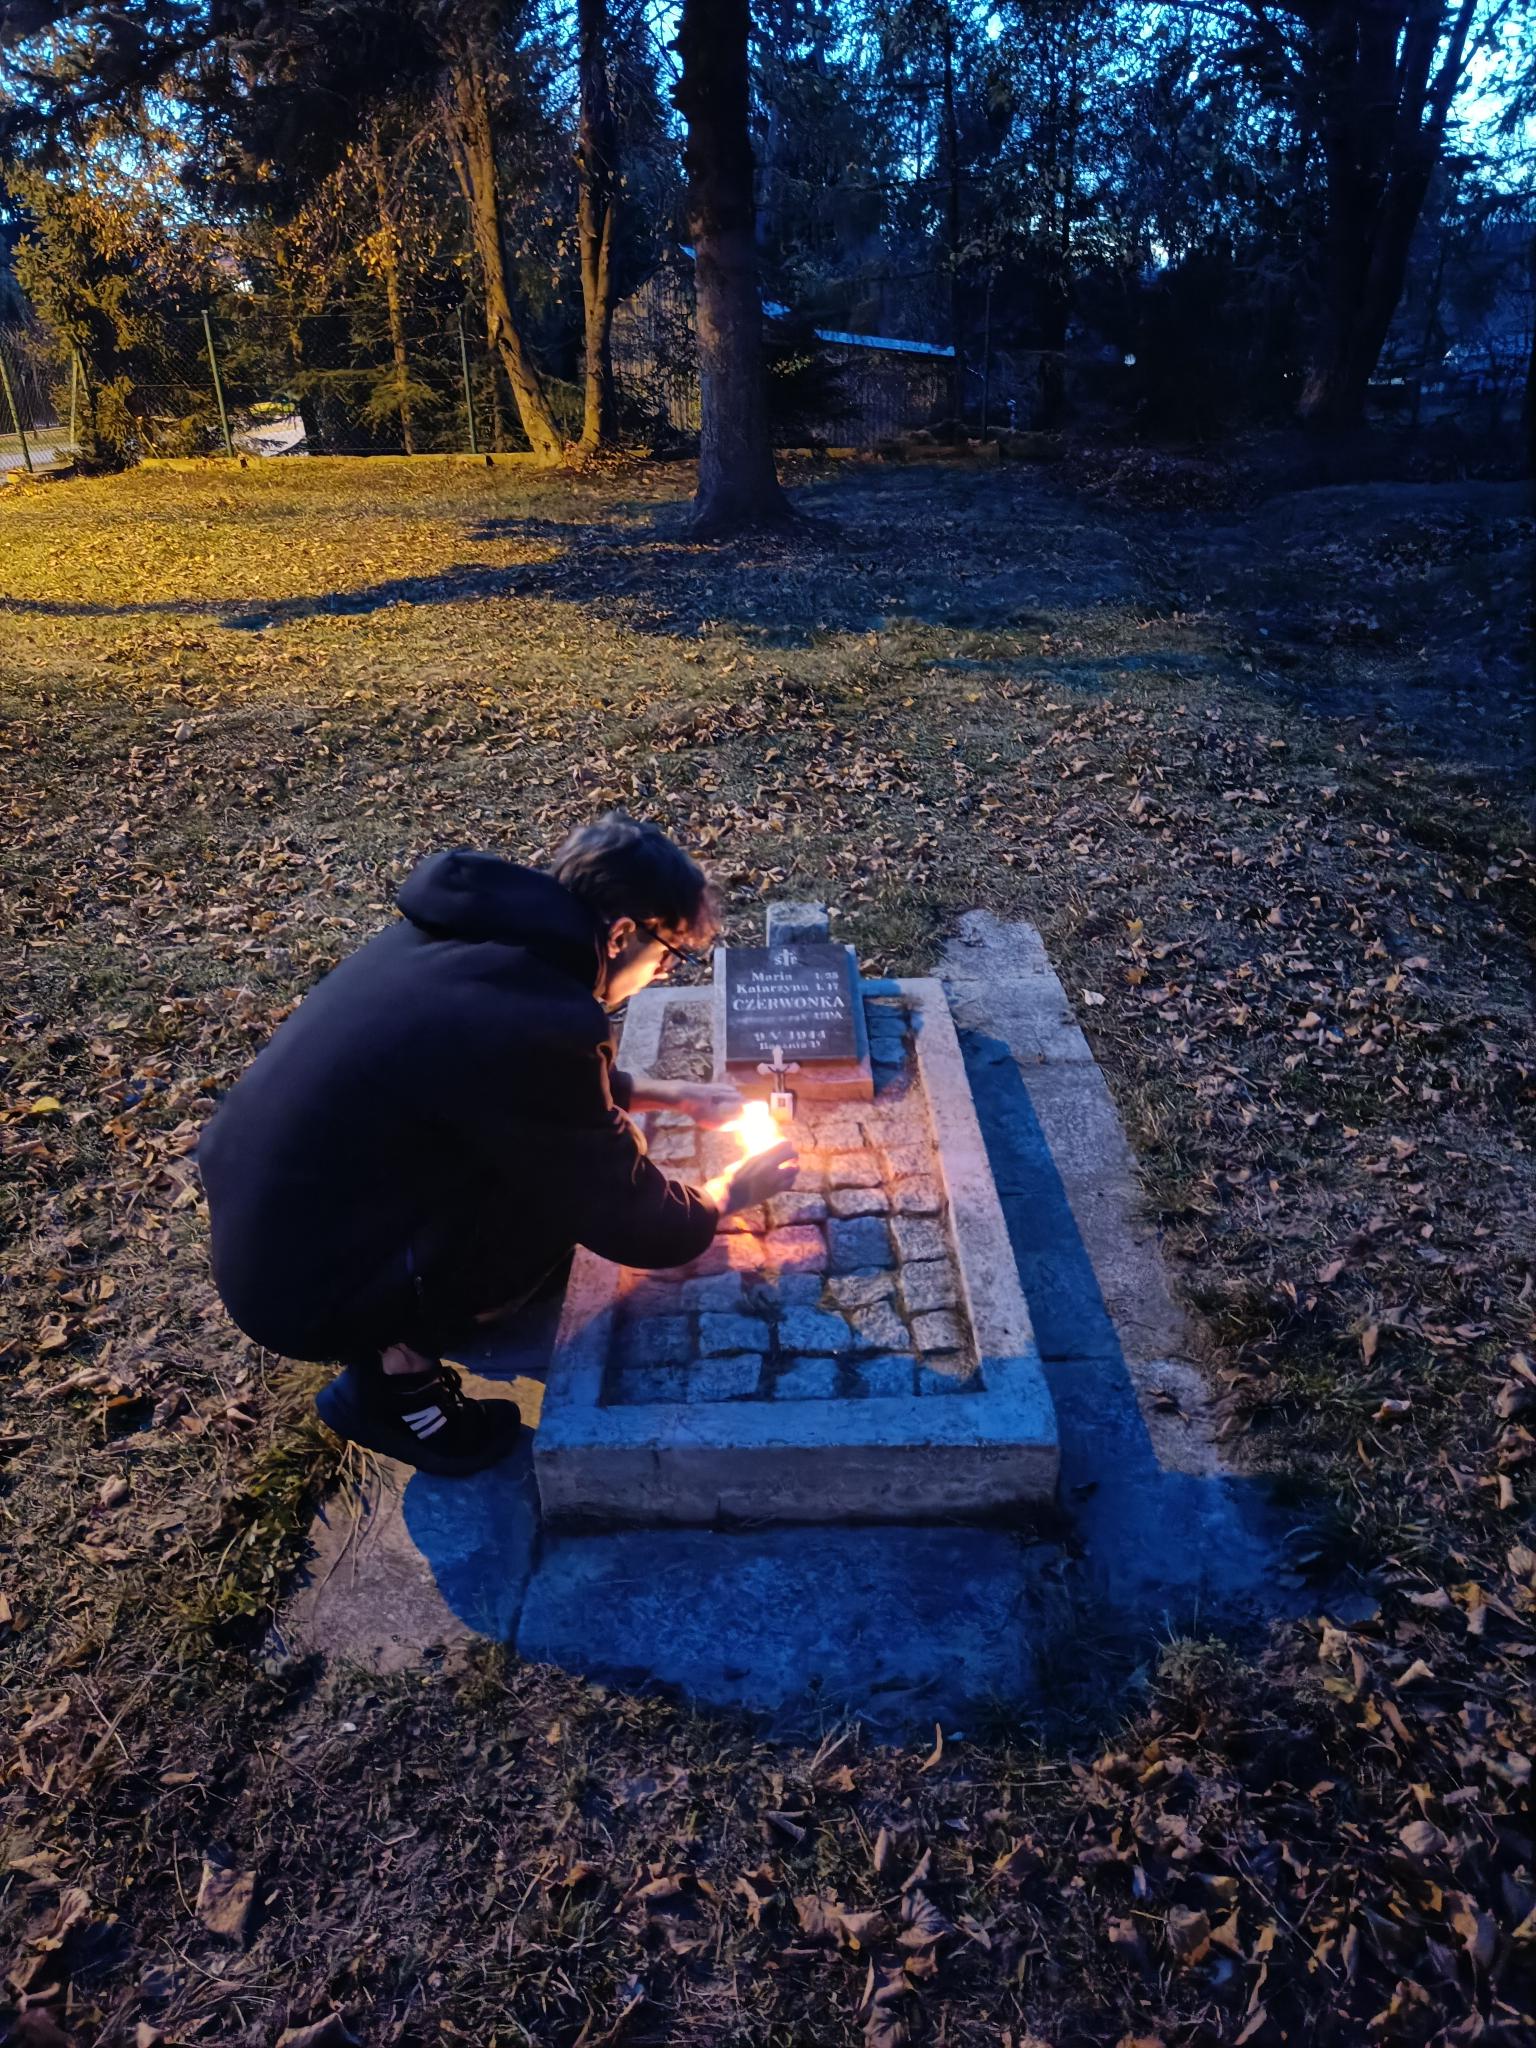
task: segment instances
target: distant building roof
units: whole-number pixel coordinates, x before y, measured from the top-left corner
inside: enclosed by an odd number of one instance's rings
[[[812,330],[819,341],[833,345],[916,355],[930,358],[953,359],[954,347],[924,342],[817,328]],[[779,320],[793,317],[793,309],[781,302],[764,298],[761,304],[766,318]],[[693,245],[677,244],[680,250],[692,263],[696,259]]]
[[[912,354],[933,358],[953,358],[953,347],[931,343],[832,330],[815,329],[816,337],[826,343],[877,350]]]

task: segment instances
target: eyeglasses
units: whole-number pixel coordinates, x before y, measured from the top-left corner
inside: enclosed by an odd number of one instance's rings
[[[652,926],[642,927],[649,937],[663,949],[674,960],[691,969],[699,966],[703,958],[702,954],[681,949],[673,945],[667,940]]]

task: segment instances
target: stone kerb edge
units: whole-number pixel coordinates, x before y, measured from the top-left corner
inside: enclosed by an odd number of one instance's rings
[[[942,983],[935,979],[901,980],[901,992],[917,1016],[917,1053],[939,1166],[945,1185],[951,1237],[984,1385],[990,1391],[1005,1392],[1010,1381],[1035,1378],[1044,1392],[1038,1347],[965,1071],[964,1062]]]

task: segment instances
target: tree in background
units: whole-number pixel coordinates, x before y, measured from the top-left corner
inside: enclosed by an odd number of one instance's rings
[[[716,537],[747,526],[786,523],[792,515],[774,466],[764,373],[762,311],[756,254],[752,151],[749,134],[748,0],[683,0],[676,44],[682,68],[674,99],[688,126],[683,160],[688,176],[687,215],[694,250],[701,416],[699,471],[693,531],[701,537]]]
[[[537,462],[554,467],[564,460],[564,444],[553,417],[542,377],[528,346],[510,291],[502,190],[498,173],[497,99],[520,55],[515,30],[525,24],[509,22],[496,7],[466,8],[459,0],[431,0],[431,27],[443,64],[438,100],[448,154],[461,191],[481,282],[487,342],[504,369],[520,422]]]
[[[583,306],[583,422],[580,446],[588,454],[613,445],[617,424],[611,349],[611,328],[617,288],[616,234],[620,189],[617,130],[609,72],[610,26],[607,0],[578,0],[579,113],[577,142],[580,259]]]
[[[1286,99],[1321,155],[1323,209],[1313,265],[1317,309],[1315,338],[1298,408],[1303,419],[1330,431],[1348,430],[1361,425],[1369,385],[1403,290],[1413,235],[1445,144],[1455,99],[1474,51],[1485,48],[1510,10],[1508,0],[1274,0],[1247,0],[1248,33],[1237,38],[1237,53],[1265,89]]]
[[[218,240],[177,205],[179,138],[169,131],[141,130],[129,155],[110,123],[93,120],[76,177],[65,183],[35,169],[19,168],[10,174],[27,222],[15,258],[18,278],[29,299],[54,332],[65,356],[77,355],[89,373],[77,395],[77,428],[83,459],[92,466],[117,466],[144,453],[191,454],[211,449],[216,428],[211,391],[204,404],[186,376],[190,334],[212,295]]]
[[[1462,245],[1485,195],[1508,182],[1491,149],[1473,163],[1466,133],[1487,131],[1500,94],[1517,109],[1533,0],[1196,0],[1181,10],[1095,0],[757,0],[754,63],[731,72],[722,114],[679,87],[694,194],[714,256],[699,269],[704,382],[749,395],[760,371],[726,367],[735,346],[762,357],[749,262],[808,324],[953,345],[946,413],[975,422],[984,392],[1042,424],[1077,406],[1130,404],[1146,429],[1212,433],[1298,405],[1316,428],[1344,432],[1360,420],[1392,321],[1438,332],[1420,289],[1471,275]],[[507,394],[540,461],[610,443],[618,427],[607,345],[614,302],[678,238],[678,131],[661,107],[653,0],[202,0],[0,0],[0,147],[68,189],[110,125],[129,157],[159,120],[179,132],[184,186],[167,211],[173,240],[192,216],[246,264],[324,190],[348,148],[360,178],[331,239],[315,234],[316,267],[302,276],[303,238],[281,254],[298,359],[328,292],[352,305],[353,365],[310,354],[302,373],[316,397],[361,391],[372,444],[432,445],[433,406],[408,355],[413,308],[469,309],[497,365],[480,398],[500,439]],[[698,68],[745,8],[688,9]],[[1436,166],[1468,162],[1454,209],[1437,200]],[[745,72],[751,128],[739,148],[724,137]],[[249,160],[244,186],[208,175],[222,151]],[[1529,175],[1497,218],[1529,212]],[[1503,142],[1505,166],[1530,128],[1529,111]],[[751,396],[721,413],[750,433]],[[755,135],[761,189],[747,191]]]

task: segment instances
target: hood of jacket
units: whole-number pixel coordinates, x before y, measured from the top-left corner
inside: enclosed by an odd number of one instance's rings
[[[412,871],[397,894],[398,909],[429,937],[496,943],[525,948],[587,990],[596,991],[601,969],[601,936],[596,919],[570,892],[546,874],[486,853],[453,849],[429,857]]]

